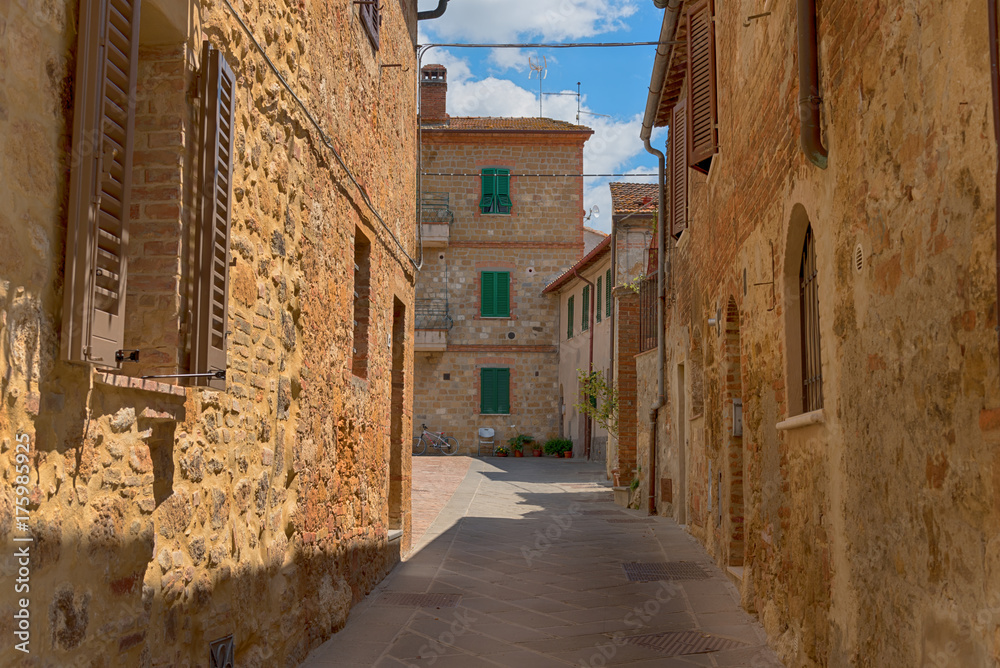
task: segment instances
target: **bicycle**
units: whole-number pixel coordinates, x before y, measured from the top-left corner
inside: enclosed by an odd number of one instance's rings
[[[426,424],[422,424],[422,432],[420,436],[413,439],[412,455],[421,455],[426,452],[428,445],[439,450],[443,455],[453,455],[457,453],[459,448],[459,442],[453,437],[445,436],[444,432],[437,433],[428,431]]]

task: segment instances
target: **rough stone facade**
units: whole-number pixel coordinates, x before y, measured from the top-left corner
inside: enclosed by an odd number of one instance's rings
[[[0,368],[3,372],[0,417],[0,535],[5,548],[0,575],[0,634],[12,639],[18,595],[30,598],[30,657],[3,643],[0,664],[39,666],[208,666],[210,642],[232,634],[238,666],[293,666],[344,623],[351,608],[386,574],[409,544],[409,448],[412,390],[413,267],[401,249],[415,257],[416,133],[415,70],[416,2],[383,2],[380,47],[373,48],[352,2],[222,2],[142,1],[125,338],[141,359],[111,370],[64,362],[60,354],[68,209],[67,180],[74,161],[73,119],[79,4],[76,0],[39,3],[14,0],[0,10],[0,234]],[[139,374],[189,372],[189,249],[198,193],[194,181],[198,147],[196,86],[204,38],[222,52],[236,75],[231,262],[228,289],[228,379],[224,390],[139,379]],[[367,378],[352,373],[356,234],[370,241]],[[314,117],[361,186],[355,186],[295,99],[284,88],[251,41],[255,38]],[[30,593],[15,595],[14,546],[30,546]],[[18,438],[30,441],[28,484],[15,483]],[[20,485],[29,495],[27,532],[14,523]],[[361,198],[362,188],[387,223],[380,224]]]
[[[991,109],[987,4],[970,0],[899,3],[826,0],[817,3],[822,130],[830,154],[827,170],[811,165],[800,151],[795,2],[769,3],[771,14],[743,24],[764,2],[714,3],[720,147],[707,176],[688,170],[689,224],[674,248],[666,336],[667,406],[660,412],[657,480],[670,484],[672,501],[658,493],[659,511],[683,522],[732,574],[747,609],[756,612],[789,666],[996,666],[1000,660],[1000,406],[996,327],[995,153]],[[801,355],[798,326],[799,270],[806,228],[810,226],[817,246],[823,409],[802,414]],[[642,360],[640,387],[655,387],[656,367]],[[734,435],[733,399],[742,399],[742,436]],[[677,100],[661,100],[661,115]]]
[[[429,229],[447,225],[444,233],[434,232],[437,246],[426,251],[416,287],[418,304],[433,304],[439,313],[425,321],[418,312],[415,372],[414,435],[419,435],[420,423],[458,438],[463,452],[477,453],[478,427],[491,427],[502,440],[519,432],[544,440],[558,435],[559,304],[542,290],[583,254],[583,177],[535,178],[531,174],[583,174],[583,145],[592,132],[587,128],[549,119],[517,119],[452,117],[443,122],[423,122],[421,137],[423,215],[425,240]],[[484,367],[510,368],[510,414],[480,415],[480,369]],[[480,276],[483,270],[510,272],[510,318],[482,317]],[[509,214],[482,213],[479,207],[482,194],[480,174],[483,168],[510,169],[510,197],[513,205]],[[421,101],[424,118],[442,119],[444,72],[429,84],[433,94]],[[423,70],[441,72],[441,66],[426,66]]]

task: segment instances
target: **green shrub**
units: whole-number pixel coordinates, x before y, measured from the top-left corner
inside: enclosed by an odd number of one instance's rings
[[[529,435],[523,434],[519,434],[507,440],[508,444],[513,451],[518,452],[522,452],[525,445],[532,442],[533,438]]]
[[[559,455],[565,452],[572,450],[573,444],[570,439],[549,439],[544,445],[544,452],[547,454]]]

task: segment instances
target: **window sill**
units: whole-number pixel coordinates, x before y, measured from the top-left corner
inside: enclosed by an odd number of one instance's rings
[[[94,376],[95,384],[155,393],[183,399],[187,397],[185,387],[141,378],[99,371],[95,371]]]
[[[403,530],[399,529],[388,530],[388,542],[400,541],[403,536]]]
[[[797,415],[777,423],[776,428],[779,431],[787,431],[825,423],[825,416],[823,408],[810,412]]]
[[[508,416],[512,414],[508,413],[480,413],[481,418],[482,417],[501,416]]]

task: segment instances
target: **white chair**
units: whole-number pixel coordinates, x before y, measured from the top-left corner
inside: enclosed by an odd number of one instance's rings
[[[495,440],[495,430],[492,428],[479,428],[478,431],[479,440],[478,445],[478,452],[479,456],[482,456],[484,447],[487,448],[487,454],[493,455],[496,443]]]

